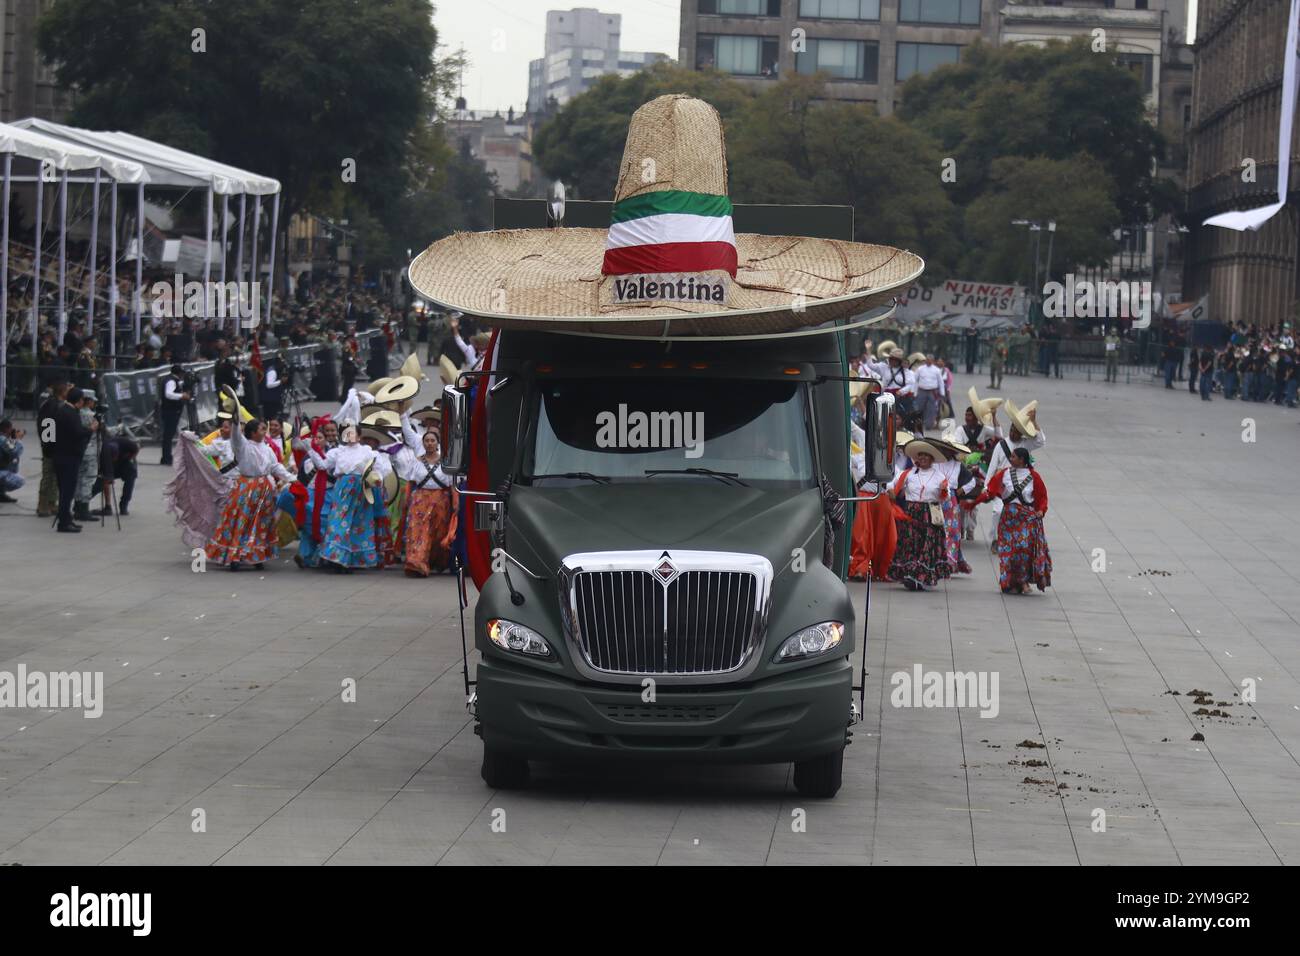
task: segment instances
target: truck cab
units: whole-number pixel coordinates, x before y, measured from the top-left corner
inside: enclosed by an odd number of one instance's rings
[[[843,334],[838,332],[766,340],[661,342],[503,329],[496,334],[489,371],[446,387],[443,398],[444,464],[450,472],[480,477],[466,488],[477,534],[487,535],[492,571],[480,580],[472,640],[480,655],[471,705],[484,746],[482,777],[494,789],[526,785],[530,761],[757,763],[794,762],[796,789],[811,797],[831,797],[838,791],[852,714],[856,615],[845,582],[853,490]],[[868,421],[868,473],[887,477],[893,453],[888,399],[871,398]]]

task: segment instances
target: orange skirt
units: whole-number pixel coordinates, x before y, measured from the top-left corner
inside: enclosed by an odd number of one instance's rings
[[[851,538],[851,556],[848,575],[852,578],[865,578],[869,570],[874,580],[881,581],[887,580],[887,572],[892,562],[897,543],[897,529],[893,504],[887,496],[883,494],[873,500],[858,502]]]

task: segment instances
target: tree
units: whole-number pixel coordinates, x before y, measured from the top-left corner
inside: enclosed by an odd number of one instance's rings
[[[1114,201],[1124,222],[1145,222],[1166,211],[1167,193],[1152,174],[1163,147],[1163,139],[1147,119],[1143,90],[1133,73],[1116,64],[1114,54],[1094,53],[1087,39],[1067,43],[1053,41],[1042,47],[1021,44],[994,48],[978,42],[967,48],[960,63],[909,79],[903,88],[899,118],[936,138],[947,156],[956,160],[955,200],[964,207],[990,187],[995,160],[1011,156],[1066,160],[1086,154],[1099,162],[1116,187]]]
[[[1115,199],[1115,186],[1101,163],[1087,154],[1066,159],[1003,157],[993,160],[989,175],[989,188],[967,207],[964,220],[965,250],[959,266],[962,275],[1020,281],[1030,287],[1036,271],[1028,244],[1033,236],[1023,228],[1011,225],[1018,218],[1057,223],[1052,250],[1052,275],[1060,276],[1078,266],[1099,266],[1107,262],[1114,248],[1112,232],[1122,221]],[[1043,267],[1046,267],[1047,235],[1041,234]]]
[[[54,67],[60,84],[78,90],[71,122],[101,129],[124,129],[234,165],[274,176],[282,183],[282,228],[286,228],[290,212],[310,204],[330,205],[344,188],[359,202],[381,210],[406,193],[413,176],[411,154],[429,146],[426,128],[441,84],[434,63],[435,34],[430,0],[312,0],[241,0],[235,4],[193,0],[137,0],[109,5],[95,0],[59,0],[44,16],[39,27],[39,48]],[[355,161],[355,183],[343,183],[343,163]]]

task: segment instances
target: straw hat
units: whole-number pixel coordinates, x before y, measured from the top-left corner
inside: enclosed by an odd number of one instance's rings
[[[970,406],[979,420],[988,426],[992,426],[992,413],[1006,401],[1002,398],[980,399],[974,386],[971,386],[968,391],[968,398],[970,402]]]
[[[440,376],[445,384],[454,384],[459,376],[459,369],[446,355],[442,355],[439,360],[439,364]]]
[[[483,318],[488,325],[631,335],[739,335],[787,331],[857,314],[892,301],[894,293],[919,278],[925,265],[917,255],[887,246],[816,238],[733,234],[722,123],[716,110],[706,102],[683,94],[670,94],[643,104],[632,116],[615,192],[610,229],[551,228],[453,234],[431,245],[409,265],[409,280],[419,296]]]
[[[401,428],[401,420],[399,414],[389,409],[379,409],[368,414],[361,419],[361,425],[372,425],[383,428]]]
[[[878,392],[882,389],[880,383],[871,379],[861,379],[859,380],[851,381],[848,386],[848,390],[850,401],[856,401],[856,399],[865,393],[873,393]]]
[[[429,377],[424,372],[417,353],[413,352],[403,363],[399,371],[399,376],[407,376],[415,379],[419,381],[427,381]]]
[[[897,343],[892,340],[884,340],[875,347],[875,353],[878,357],[887,359],[897,347]]]
[[[913,438],[902,447],[906,456],[914,460],[916,455],[922,453],[928,453],[937,462],[946,462],[951,458],[950,453],[939,444],[937,444],[926,438]]]
[[[381,483],[381,476],[374,469],[373,460],[364,470],[361,477],[362,490],[364,498],[368,504],[374,504],[373,486]]]
[[[937,439],[929,439],[949,452],[949,458],[959,457],[963,459],[972,453],[972,449],[958,439],[957,435],[954,430],[943,431],[941,438]]]
[[[437,429],[441,421],[441,409],[435,406],[430,405],[410,413],[411,420],[420,422],[426,430],[431,428]]]
[[[914,439],[913,433],[902,429],[895,430],[895,441],[896,447],[902,447]]]
[[[926,357],[925,353],[919,352],[915,352],[908,356],[906,360],[910,368],[915,368],[916,365],[925,361]]]
[[[392,444],[396,440],[391,433],[376,425],[372,424],[362,424],[359,429],[359,439],[364,440],[369,439],[375,441],[380,447]]]
[[[1036,400],[1030,403],[1023,409],[1018,407],[1008,398],[1005,402],[1005,409],[1013,424],[1022,435],[1031,438],[1035,437],[1038,431],[1034,423],[1029,420],[1027,413],[1038,405]]]
[[[372,389],[376,404],[386,404],[408,400],[416,395],[420,389],[419,380],[413,377],[402,375],[391,379],[379,389]]]

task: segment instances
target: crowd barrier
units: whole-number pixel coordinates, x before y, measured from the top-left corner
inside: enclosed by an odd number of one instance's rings
[[[170,365],[125,372],[102,372],[99,381],[101,407],[107,427],[120,428],[138,437],[153,437],[161,431],[158,410],[162,382],[170,372]],[[308,400],[333,401],[338,398],[338,355],[334,347],[317,343],[283,349],[267,349],[262,352],[264,361],[276,355],[292,373],[289,377],[298,396]],[[215,421],[219,400],[215,380],[215,363],[210,361],[183,363],[182,367],[196,378],[197,384],[193,394],[195,421],[201,426]],[[372,344],[381,330],[369,330],[357,334],[360,352],[358,362],[364,368],[369,364]]]

